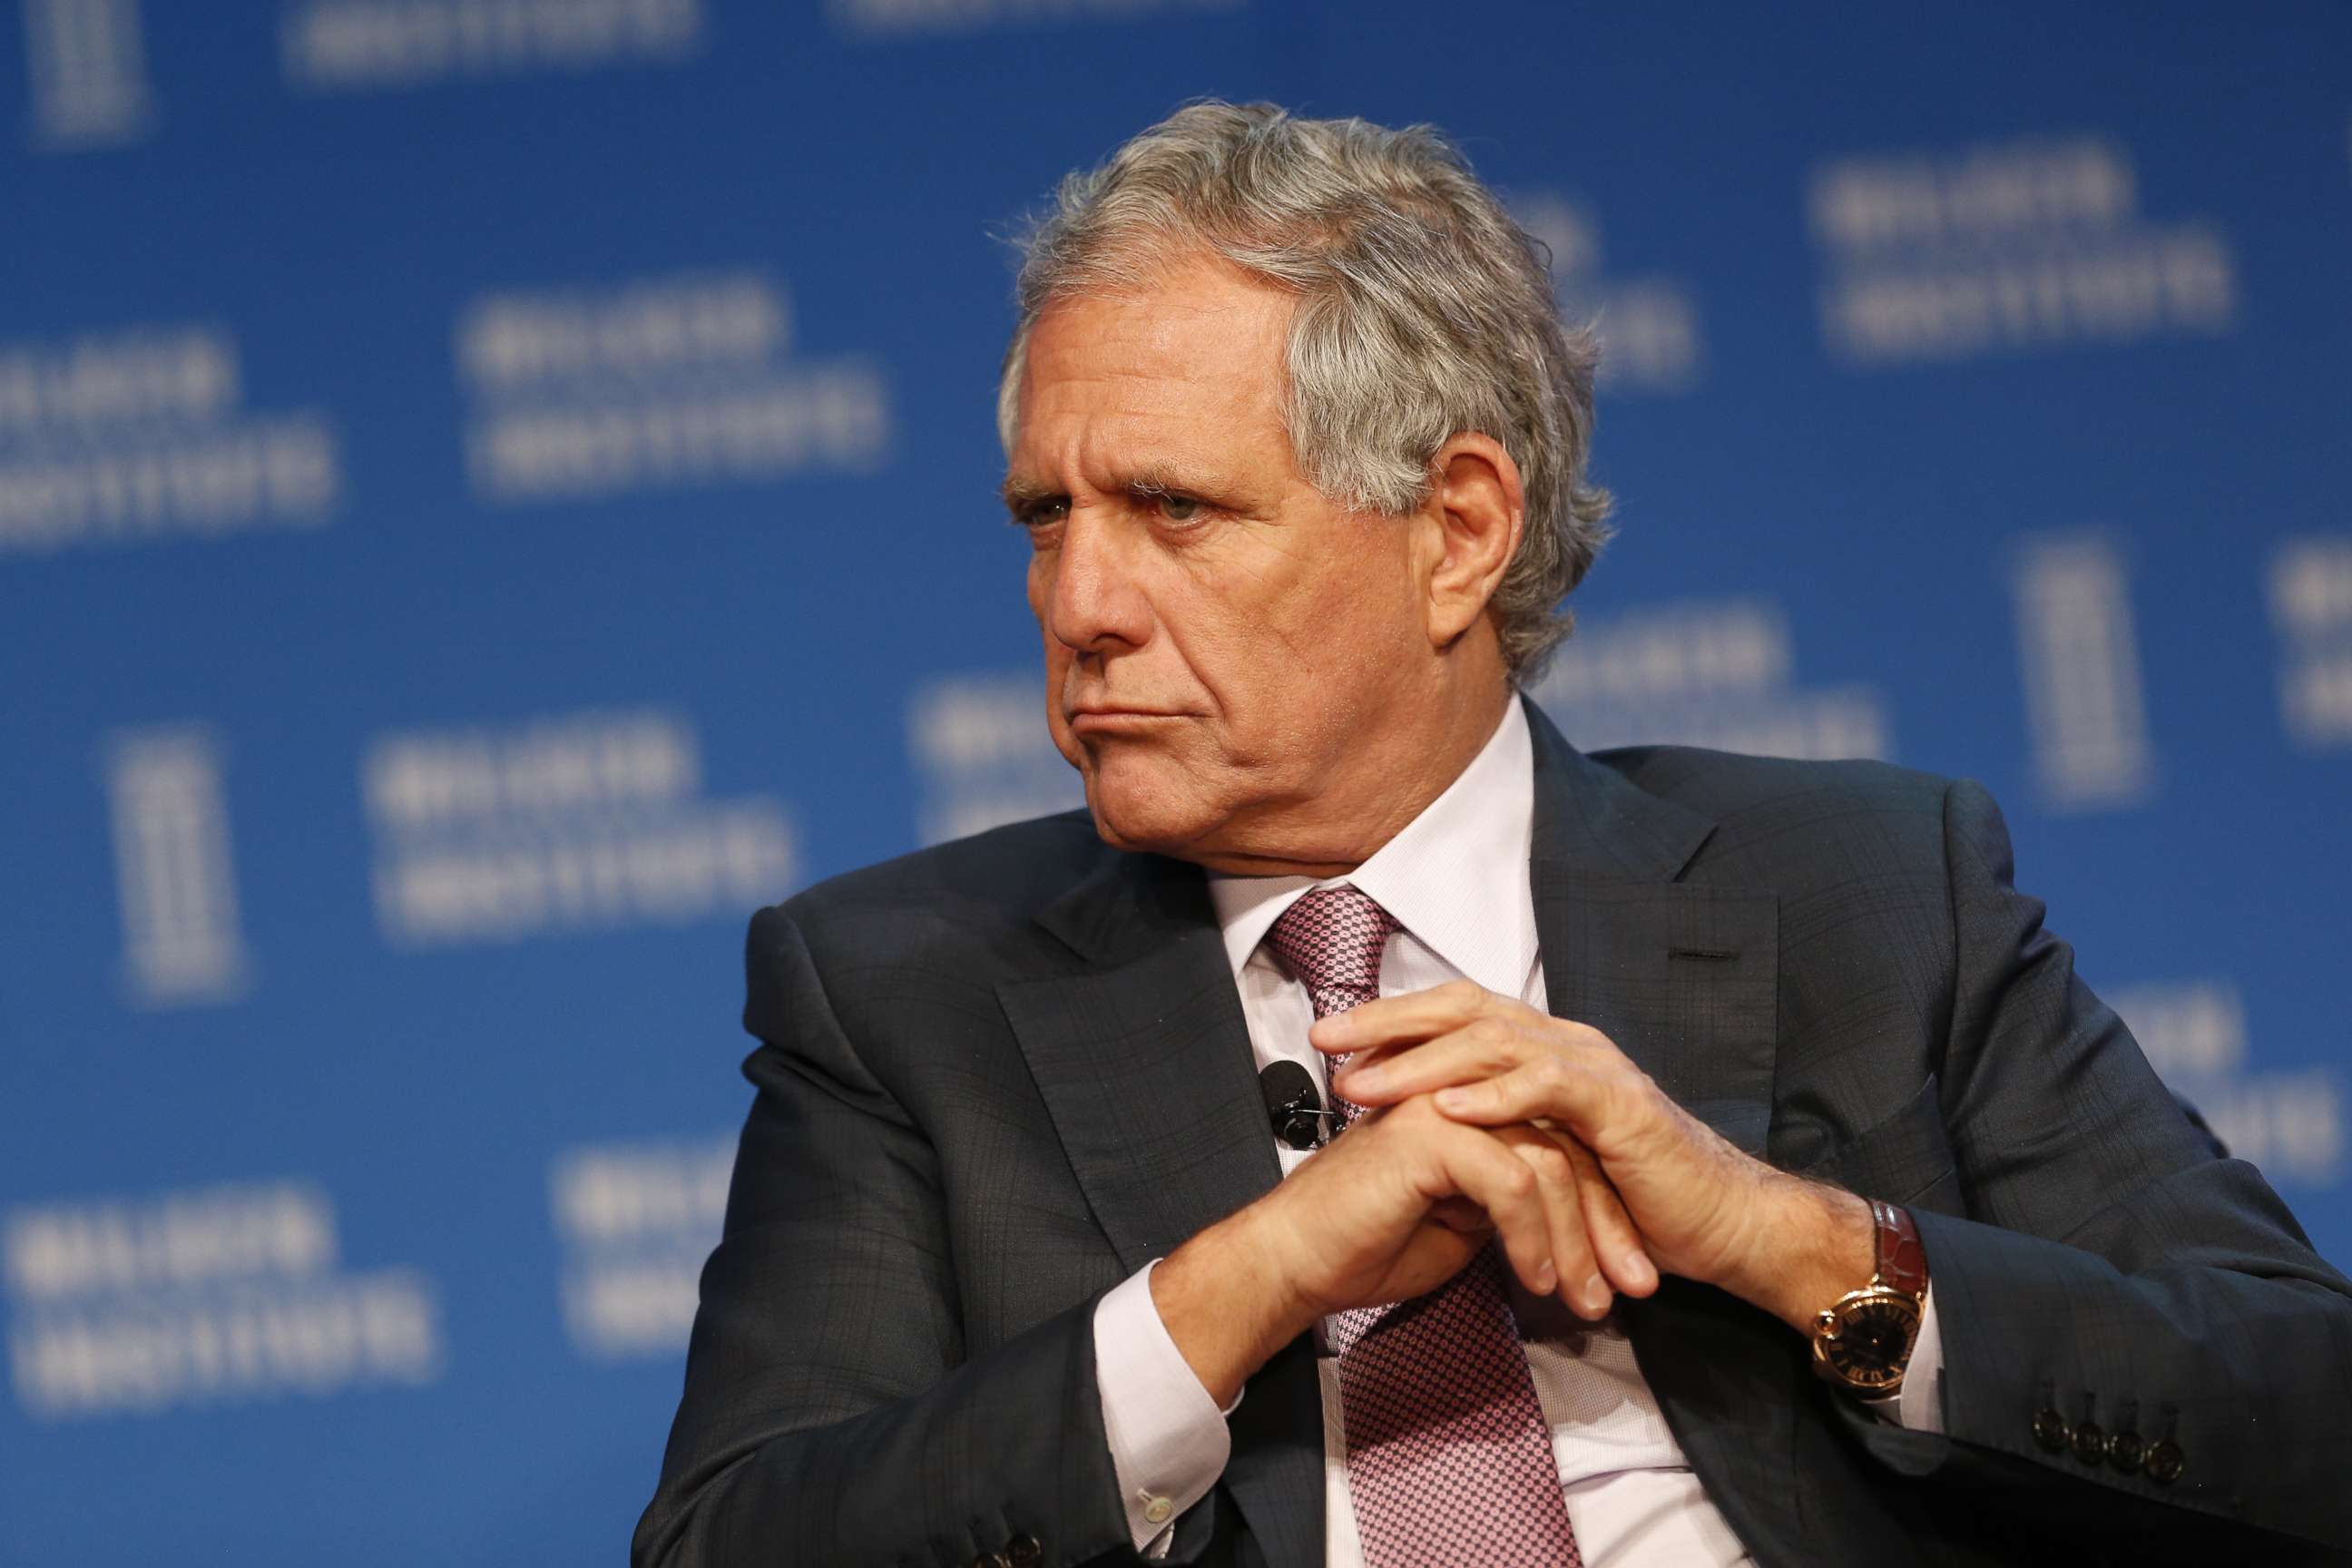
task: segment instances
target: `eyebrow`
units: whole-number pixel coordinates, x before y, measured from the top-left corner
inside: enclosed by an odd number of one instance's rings
[[[1187,471],[1160,460],[1138,465],[1126,478],[1121,489],[1131,496],[1156,496],[1174,493],[1196,497],[1205,500],[1238,500],[1237,487],[1230,479],[1202,471]],[[1001,486],[1000,496],[1007,510],[1016,514],[1043,501],[1067,499],[1067,491],[1054,483],[1008,477]]]
[[[1161,463],[1149,463],[1139,467],[1129,478],[1126,487],[1130,493],[1155,495],[1179,493],[1208,499],[1230,496],[1234,487],[1229,479],[1205,471],[1187,471]]]
[[[1060,498],[1061,492],[1051,485],[1008,477],[1001,486],[1000,496],[1007,510],[1018,514],[1040,501]]]

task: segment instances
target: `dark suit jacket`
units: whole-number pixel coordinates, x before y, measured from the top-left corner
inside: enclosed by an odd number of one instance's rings
[[[1913,1209],[1930,1260],[1946,1361],[1944,1436],[1883,1425],[1811,1375],[1804,1338],[1723,1292],[1677,1280],[1620,1310],[1641,1365],[1690,1464],[1761,1564],[2330,1560],[2352,1541],[2352,1285],[2323,1261],[2252,1167],[2214,1156],[2011,879],[2006,829],[1982,789],[1872,763],[1792,763],[1661,747],[1580,756],[1531,708],[1538,763],[1531,881],[1551,1011],[1601,1028],[1675,1099],[1752,1155]],[[748,946],[751,1110],[658,1489],[635,1538],[636,1564],[971,1564],[1027,1536],[1045,1564],[1133,1561],[1099,1414],[1090,1317],[1103,1291],[1279,1179],[1238,997],[1198,868],[1107,849],[1076,814],[1014,826],[833,880],[754,919]],[[1179,1526],[1174,1560],[1319,1568],[1324,1549],[1320,1413],[1310,1345],[1302,1339],[1250,1381],[1222,1482]],[[2169,1486],[2082,1446],[2042,1447],[2034,1423],[2048,1409],[2067,1425],[2175,1444],[2183,1463]]]

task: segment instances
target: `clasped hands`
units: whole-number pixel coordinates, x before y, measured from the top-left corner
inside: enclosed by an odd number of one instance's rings
[[[1494,1237],[1523,1286],[1597,1321],[1617,1295],[1649,1296],[1667,1273],[1721,1287],[1796,1326],[1870,1276],[1873,1228],[1863,1199],[1785,1174],[1741,1152],[1672,1100],[1602,1033],[1460,981],[1374,1002],[1317,1021],[1309,1040],[1340,1064],[1332,1087],[1367,1111],[1271,1193],[1181,1247],[1154,1271],[1153,1296],[1178,1347],[1221,1404],[1279,1346],[1324,1314],[1412,1298],[1444,1283]]]

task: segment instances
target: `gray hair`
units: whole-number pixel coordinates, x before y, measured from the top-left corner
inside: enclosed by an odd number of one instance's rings
[[[999,434],[1009,452],[1014,444],[1025,347],[1038,316],[1053,303],[1081,295],[1145,289],[1170,261],[1205,251],[1297,296],[1286,349],[1286,428],[1301,469],[1324,495],[1353,510],[1402,516],[1426,503],[1436,451],[1455,435],[1475,430],[1498,441],[1521,470],[1527,512],[1520,544],[1488,606],[1513,677],[1532,680],[1572,624],[1560,601],[1581,581],[1608,536],[1609,495],[1585,478],[1594,413],[1595,346],[1589,331],[1562,324],[1542,247],[1517,225],[1446,137],[1428,125],[1391,130],[1359,119],[1300,120],[1272,104],[1192,103],[1128,142],[1097,168],[1066,175],[1051,211],[1023,242],[1016,328],[1003,362],[998,402]]]

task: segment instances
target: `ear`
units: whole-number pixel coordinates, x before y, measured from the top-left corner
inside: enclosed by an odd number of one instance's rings
[[[1432,458],[1432,494],[1423,511],[1428,629],[1433,647],[1444,649],[1478,624],[1517,552],[1524,525],[1524,489],[1517,467],[1500,443],[1481,433],[1466,432],[1451,437]]]

